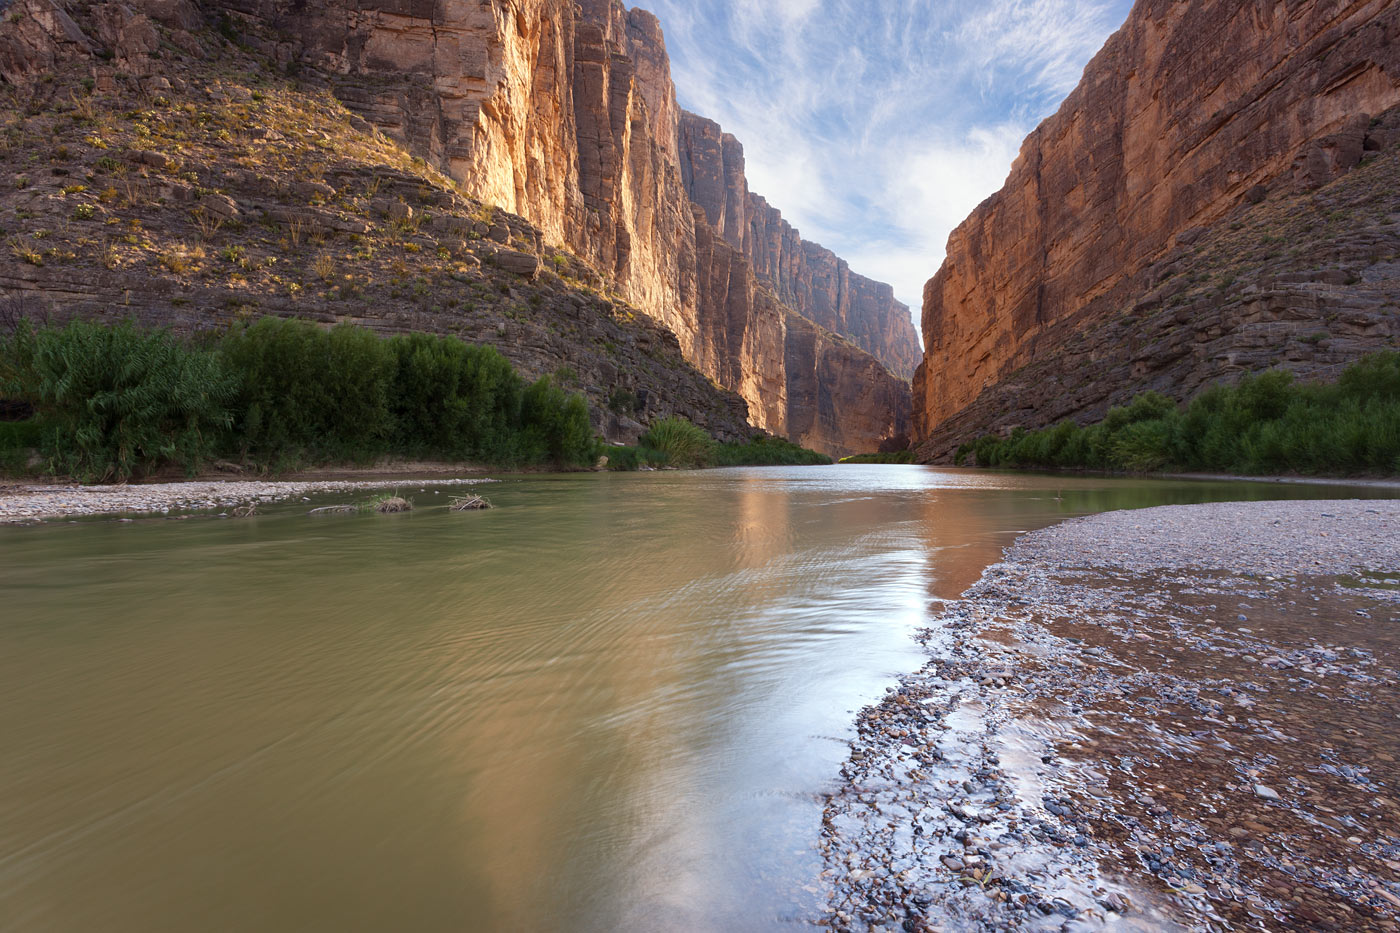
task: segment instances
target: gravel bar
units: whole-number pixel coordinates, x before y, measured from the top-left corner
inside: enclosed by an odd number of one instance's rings
[[[422,479],[398,477],[363,481],[315,481],[293,482],[252,481],[200,481],[137,485],[51,486],[36,485],[0,488],[0,523],[25,523],[58,518],[147,515],[234,508],[254,503],[268,503],[316,494],[414,486],[466,486],[495,481],[482,478],[444,479]]]
[[[1105,513],[1024,535],[960,600],[946,603],[922,638],[930,660],[857,718],[857,739],[824,808],[821,842],[828,896],[825,926],[837,931],[1167,930],[1400,931],[1400,501],[1371,500],[1228,503]]]
[[[1008,553],[1009,562],[1071,563],[1083,567],[1111,567],[1142,571],[1180,568],[1213,569],[1260,574],[1342,574],[1368,570],[1382,572],[1400,568],[1400,500],[1288,501],[1167,506],[1134,511],[1106,513],[1069,522],[1023,536]]]

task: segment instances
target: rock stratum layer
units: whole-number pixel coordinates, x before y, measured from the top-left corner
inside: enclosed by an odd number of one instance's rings
[[[746,398],[754,425],[839,456],[877,447],[909,430],[899,380],[872,367],[863,350],[906,378],[918,355],[912,322],[889,288],[856,276],[831,253],[803,242],[772,209],[754,210],[756,226],[740,230],[692,180],[718,172],[731,199],[750,201],[741,163],[706,162],[681,148],[692,119],[678,108],[662,31],[656,17],[613,0],[343,0],[315,4],[278,0],[234,0],[221,6],[275,28],[282,39],[261,49],[272,58],[328,76],[335,92],[353,111],[458,181],[467,193],[525,218],[540,228],[546,240],[585,258],[632,303],[673,330],[687,358],[715,381]],[[818,341],[820,360],[790,351],[786,305],[840,337]],[[802,407],[814,377],[829,418]],[[882,383],[876,392],[846,390],[868,377]],[[804,328],[790,337],[808,346]]]
[[[915,431],[923,460],[938,459],[978,432],[1043,425],[1067,417],[1090,421],[1135,392],[1152,387],[1184,398],[1206,383],[1281,363],[1308,375],[1328,375],[1370,350],[1396,343],[1396,307],[1394,145],[1400,138],[1391,109],[1400,103],[1400,6],[1385,0],[1328,0],[1306,3],[1140,0],[1061,107],[1026,140],[1003,188],[980,206],[950,237],[945,264],[925,288],[923,318],[925,357],[915,377]],[[1358,167],[1368,180],[1347,184]]]

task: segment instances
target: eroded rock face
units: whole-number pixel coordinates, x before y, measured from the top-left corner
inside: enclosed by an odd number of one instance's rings
[[[709,224],[751,261],[758,276],[772,287],[781,301],[830,331],[847,336],[900,377],[909,377],[922,356],[908,307],[895,299],[892,287],[852,272],[847,262],[822,246],[806,241],[763,197],[748,190],[742,143],[711,120],[683,111],[680,123],[680,159],[688,196],[703,207]]]
[[[9,25],[0,35],[0,79],[13,84],[29,80],[52,70],[56,62],[67,55],[88,55],[96,51],[95,47],[62,7],[52,0],[19,0],[3,10]]]
[[[840,457],[879,450],[895,438],[906,439],[909,431],[909,384],[889,378],[881,363],[850,342],[836,336],[798,314],[787,313],[786,356],[786,386],[789,403],[788,437],[802,445]],[[895,413],[892,419],[886,416],[871,417],[871,413]]]
[[[1392,142],[1372,120],[1400,102],[1400,7],[1393,3],[1344,0],[1292,4],[1214,0],[1143,0],[1086,70],[1083,81],[1057,112],[1028,137],[1003,189],[978,208],[950,237],[947,261],[924,291],[923,328],[926,356],[915,377],[915,431],[930,458],[946,449],[953,419],[963,435],[978,433],[1001,419],[1035,427],[1062,415],[1094,414],[1111,395],[1147,384],[1121,385],[1106,377],[1130,357],[1129,373],[1171,372],[1174,359],[1142,359],[1142,341],[1097,338],[1074,345],[1100,348],[1075,355],[1073,365],[1090,370],[1061,373],[1078,387],[1072,404],[1033,379],[1018,377],[1015,398],[996,394],[1016,373],[1054,374],[1064,347],[1102,323],[1127,315],[1168,273],[1192,276],[1190,250],[1206,231],[1267,200],[1331,183]],[[1238,373],[1240,356],[1262,365],[1287,361],[1287,353],[1264,354],[1219,338],[1240,328],[1202,328],[1211,355],[1190,368],[1193,383]],[[1325,327],[1326,306],[1299,301],[1278,315],[1313,314],[1312,327]],[[1189,311],[1173,312],[1179,327],[1199,324]],[[1217,306],[1243,285],[1224,282]]]
[[[910,374],[917,351],[912,324],[890,288],[855,275],[832,253],[802,241],[774,210],[746,190],[741,149],[731,137],[715,166],[731,166],[714,190],[694,188],[686,174],[695,163],[684,150],[691,119],[678,108],[660,23],[650,14],[611,0],[342,0],[313,4],[285,0],[234,0],[220,6],[274,27],[283,38],[260,49],[282,63],[299,63],[307,80],[323,75],[338,96],[361,117],[456,179],[470,195],[526,218],[543,232],[543,239],[587,259],[627,300],[674,330],[688,359],[718,383],[743,395],[755,425],[780,435],[793,434],[788,425],[808,422],[807,398],[789,395],[786,304],[873,353],[904,378]],[[896,436],[908,412],[859,407],[900,397],[899,379],[844,349],[840,355],[883,390],[841,399],[839,422],[820,433],[832,451]],[[752,203],[761,220],[758,234],[736,236]],[[837,372],[823,391],[841,393],[856,381]],[[712,204],[733,201],[733,213],[708,217]]]

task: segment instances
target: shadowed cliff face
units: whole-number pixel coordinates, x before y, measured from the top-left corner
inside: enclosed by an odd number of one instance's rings
[[[299,63],[307,80],[323,77],[352,110],[459,181],[467,193],[524,217],[542,230],[545,239],[587,259],[626,299],[676,332],[685,356],[718,383],[746,398],[754,425],[801,441],[810,395],[789,396],[787,305],[852,341],[821,340],[823,392],[839,399],[837,420],[820,432],[822,450],[842,454],[873,449],[901,432],[908,411],[871,407],[901,396],[899,380],[868,360],[866,350],[907,378],[917,352],[912,323],[888,286],[860,278],[830,252],[803,242],[775,211],[746,191],[739,145],[730,139],[734,170],[714,190],[697,188],[688,172],[697,162],[682,150],[693,119],[678,109],[662,32],[656,17],[613,0],[341,0],[315,4],[281,0],[235,0],[221,6],[273,26],[287,39],[262,50],[284,63]],[[843,396],[855,383],[846,370],[889,384],[880,392]],[[739,234],[745,212],[762,215],[755,232]]]
[[[1028,137],[1003,189],[980,206],[950,237],[946,263],[925,288],[923,322],[926,356],[915,378],[915,429],[927,459],[990,427],[1100,414],[1110,397],[1139,388],[1184,353],[1197,356],[1188,385],[1152,385],[1181,397],[1203,382],[1290,360],[1287,352],[1264,353],[1229,328],[1187,343],[1209,344],[1208,354],[1168,339],[1173,357],[1158,359],[1143,347],[1161,340],[1134,341],[1133,310],[1160,307],[1147,297],[1168,278],[1198,276],[1191,250],[1207,229],[1240,222],[1239,212],[1329,184],[1390,143],[1389,135],[1372,120],[1400,102],[1400,5],[1376,0],[1326,0],[1310,3],[1139,0],[1126,23],[1090,64],[1081,83],[1057,112]],[[1076,351],[1072,405],[1049,382],[1065,347],[1075,340],[1098,349]],[[1346,299],[1345,294],[1288,306],[1316,330]],[[1222,304],[1240,298],[1247,282],[1220,279],[1217,300]],[[1086,342],[1080,338],[1096,326],[1123,317],[1119,333]],[[1203,311],[1175,311],[1176,325],[1189,330]],[[1038,380],[1018,377],[1013,395],[998,392],[1019,371],[1039,373]],[[1127,386],[1115,364],[1132,358]],[[1354,260],[1377,261],[1362,250]]]

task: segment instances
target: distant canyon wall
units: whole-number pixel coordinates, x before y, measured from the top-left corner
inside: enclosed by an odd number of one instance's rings
[[[262,51],[286,64],[329,78],[333,90],[350,108],[458,181],[467,193],[528,219],[552,242],[590,261],[627,300],[673,329],[687,358],[717,383],[744,396],[754,425],[839,456],[873,449],[909,431],[908,386],[870,357],[871,353],[906,377],[917,354],[912,322],[889,288],[859,277],[829,252],[805,243],[760,199],[748,195],[741,168],[732,183],[755,208],[758,226],[741,232],[724,217],[713,217],[710,195],[687,181],[697,162],[682,145],[693,119],[678,108],[661,26],[653,15],[610,0],[424,0],[229,0],[219,8],[273,24],[286,39]],[[792,308],[835,333],[812,342],[806,326],[792,326]],[[860,380],[875,380],[878,392],[856,387]]]
[[[762,197],[749,191],[742,143],[712,120],[683,111],[680,120],[680,161],[688,196],[704,208],[708,223],[751,262],[757,275],[777,292],[778,298],[808,319],[833,332],[846,336],[902,377],[911,376],[922,355],[908,306],[896,300],[891,286],[854,273],[847,262],[822,246],[807,241]]]
[[[946,262],[925,288],[923,316],[924,358],[915,377],[915,431],[927,459],[942,455],[959,439],[947,427],[956,423],[962,440],[992,425],[1042,424],[1054,417],[1098,415],[1111,396],[1127,387],[1093,375],[1095,371],[1146,381],[1164,362],[1143,354],[1130,317],[1111,335],[1086,344],[1084,335],[1113,317],[1157,309],[1193,276],[1193,242],[1228,215],[1232,226],[1245,227],[1250,207],[1331,183],[1393,143],[1378,117],[1400,102],[1400,5],[1388,0],[1316,0],[1300,4],[1264,0],[1138,0],[1127,21],[1088,66],[1081,82],[1056,113],[1027,138],[1003,188],[979,207],[949,238]],[[1176,360],[1188,357],[1194,385],[1240,372],[1239,337],[1204,324],[1206,308],[1243,307],[1232,319],[1243,328],[1291,316],[1316,332],[1331,308],[1351,312],[1347,297],[1319,298],[1316,288],[1286,307],[1249,304],[1246,283],[1223,275],[1213,303],[1187,301],[1162,333],[1189,332],[1189,340],[1162,339]],[[1077,396],[1070,405],[1054,389],[1057,356],[1074,340]],[[1255,367],[1285,358],[1286,353],[1245,353]],[[1275,288],[1279,267],[1275,261],[1270,278],[1254,287]],[[1018,382],[1014,395],[999,390]]]

